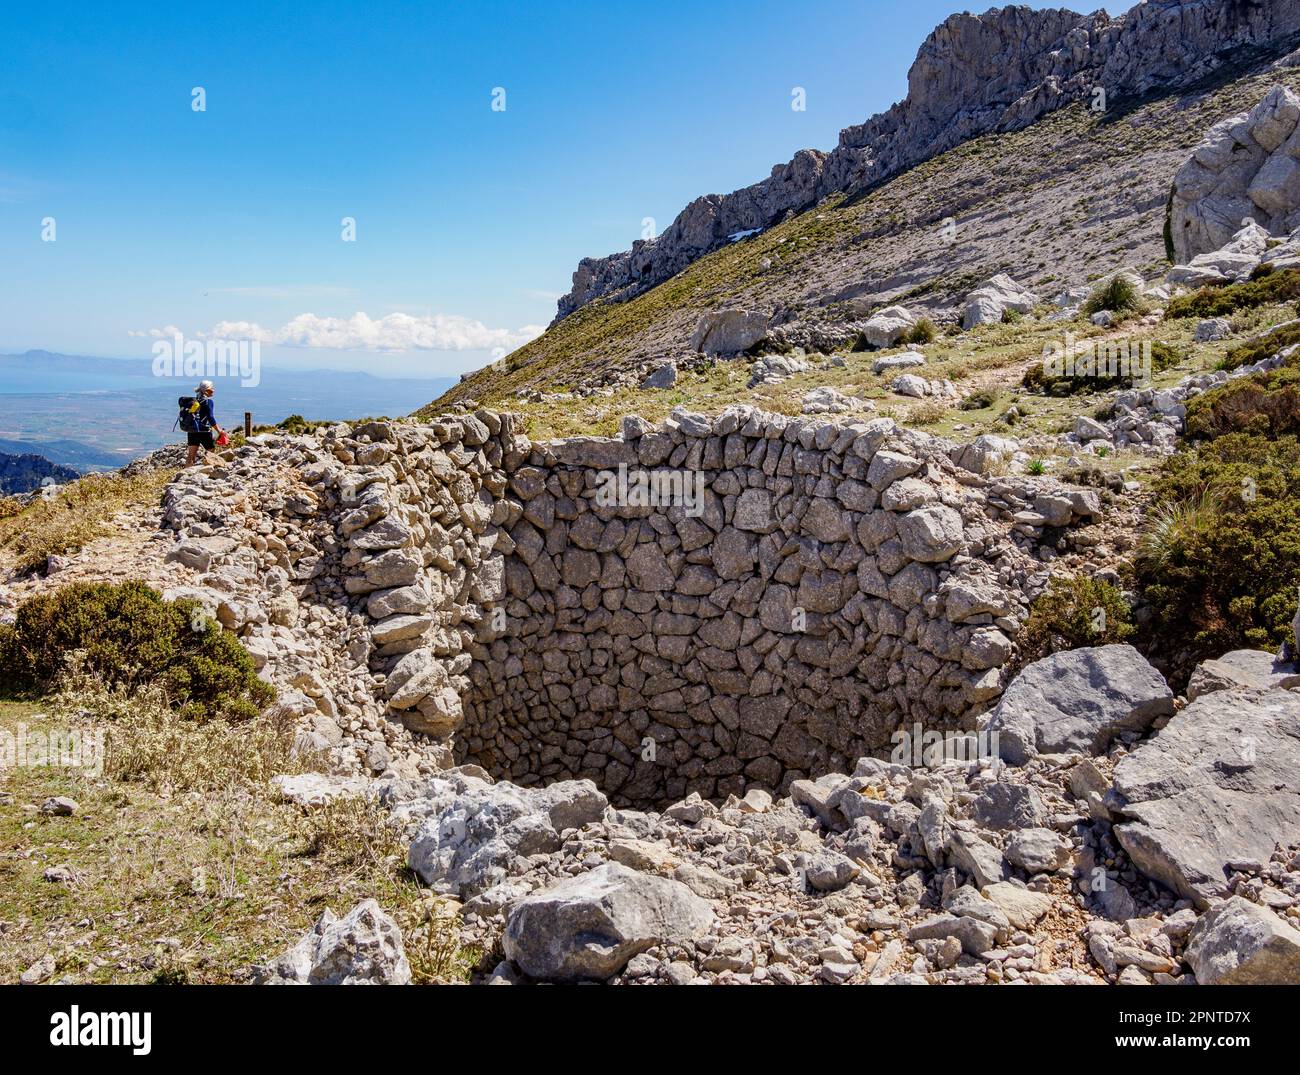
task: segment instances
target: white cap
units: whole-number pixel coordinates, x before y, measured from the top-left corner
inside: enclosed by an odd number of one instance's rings
[[[210,380],[203,380],[198,387],[198,391],[205,391],[214,390],[214,383]]]

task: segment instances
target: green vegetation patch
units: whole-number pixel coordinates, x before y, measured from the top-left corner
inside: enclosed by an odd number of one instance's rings
[[[1300,580],[1300,444],[1294,434],[1278,438],[1257,433],[1229,433],[1167,460],[1153,486],[1155,498],[1135,559],[1136,578],[1153,616],[1147,628],[1152,640],[1168,656],[1175,671],[1187,672],[1197,661],[1243,647],[1273,649],[1289,639]]]
[[[1294,354],[1276,369],[1239,378],[1187,401],[1186,434],[1191,439],[1211,439],[1232,433],[1243,433],[1272,438],[1300,432],[1300,354]]]
[[[1265,273],[1257,278],[1243,283],[1203,288],[1189,295],[1176,296],[1168,304],[1165,314],[1166,319],[1193,317],[1210,318],[1226,316],[1240,310],[1295,301],[1300,298],[1300,270],[1288,269],[1282,271]]]
[[[1059,651],[1122,642],[1134,634],[1131,608],[1119,589],[1111,583],[1087,577],[1053,578],[1048,588],[1035,601],[1022,631],[1017,637],[1022,661],[1028,662]]]
[[[1230,348],[1224,357],[1220,368],[1231,370],[1258,362],[1272,357],[1287,347],[1300,343],[1300,319],[1280,325],[1255,338]]]
[[[43,567],[50,555],[76,552],[94,539],[113,532],[112,521],[114,516],[135,505],[158,502],[163,490],[176,474],[175,470],[164,469],[145,472],[129,477],[117,473],[88,475],[59,489],[50,497],[39,497],[24,506],[15,497],[0,501],[0,545],[15,556],[19,570],[30,571]]]
[[[1082,312],[1089,316],[1099,312],[1106,311],[1113,313],[1133,313],[1141,311],[1146,306],[1136,285],[1128,276],[1116,275],[1107,282],[1094,289],[1082,305]]]
[[[220,716],[228,720],[252,719],[276,697],[273,687],[257,677],[253,660],[236,638],[204,616],[194,601],[167,602],[140,581],[117,584],[80,582],[28,599],[19,607],[13,624],[0,626],[0,689],[18,693],[42,688],[55,681],[75,651],[86,671],[108,685],[120,685],[129,690],[156,683],[182,715],[196,720]]]
[[[1030,366],[1023,375],[1022,385],[1032,391],[1055,397],[1065,397],[1082,393],[1093,393],[1135,387],[1135,380],[1132,369],[1109,376],[1100,375],[1100,370],[1093,374],[1082,374],[1077,371],[1071,375],[1049,373],[1048,363],[1044,361]],[[1154,375],[1181,363],[1187,357],[1181,350],[1163,341],[1151,341],[1150,346],[1150,373]],[[1131,346],[1135,349],[1147,347],[1145,342]],[[1101,343],[1099,351],[1106,346]]]

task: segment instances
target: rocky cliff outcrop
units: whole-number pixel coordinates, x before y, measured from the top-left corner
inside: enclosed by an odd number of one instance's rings
[[[1265,255],[1271,240],[1300,230],[1300,97],[1284,85],[1276,85],[1253,109],[1214,125],[1175,177],[1168,228],[1176,260],[1199,271],[1170,276],[1171,282],[1197,284],[1246,277]]]
[[[725,196],[711,195],[694,200],[658,238],[637,242],[630,251],[581,261],[573,276],[571,291],[558,302],[557,321],[598,297],[625,300],[666,279],[739,233],[764,228],[834,192],[857,193],[980,134],[1024,128],[1050,111],[1104,90],[1109,105],[1120,99],[1193,84],[1246,50],[1286,52],[1300,35],[1300,7],[1289,3],[1230,0],[1151,0],[1113,19],[1103,11],[1084,16],[1062,9],[1000,8],[979,15],[953,14],[925,40],[910,71],[907,97],[884,113],[841,132],[839,144],[830,154],[804,149],[765,180]]]
[[[46,486],[63,484],[74,480],[80,475],[69,467],[57,464],[37,454],[23,454],[19,455],[0,453],[0,495],[13,495],[32,492]]]

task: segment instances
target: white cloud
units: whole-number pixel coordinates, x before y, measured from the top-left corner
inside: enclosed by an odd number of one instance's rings
[[[453,314],[419,316],[398,312],[374,320],[362,311],[347,318],[323,317],[309,313],[300,314],[274,330],[248,321],[221,321],[209,331],[195,334],[200,338],[257,340],[265,344],[290,347],[397,352],[417,350],[459,351],[472,350],[515,349],[544,333],[544,326],[528,325],[517,329],[489,328],[480,321]],[[168,336],[180,330],[170,326],[161,330],[150,330],[149,335],[157,337]]]

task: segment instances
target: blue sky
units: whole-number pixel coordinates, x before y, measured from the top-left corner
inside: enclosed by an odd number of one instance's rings
[[[163,12],[125,3],[10,7],[0,79],[0,353],[36,348],[108,356],[149,355],[153,332],[174,326],[192,337],[225,323],[256,325],[268,336],[262,355],[276,364],[364,369],[388,375],[445,376],[475,368],[549,320],[579,258],[628,248],[650,216],[661,231],[691,198],[753,183],[800,147],[832,148],[841,127],[862,121],[906,94],[906,72],[923,37],[955,7],[953,0],[851,3],[820,1],[604,3],[380,4],[182,4]],[[409,340],[428,345],[393,354],[375,349]],[[789,107],[794,86],[807,90],[806,112]],[[356,242],[341,241],[343,217],[356,220]],[[206,112],[192,110],[192,88],[205,89]],[[43,219],[54,218],[56,242],[42,242]],[[504,112],[490,107],[496,86],[506,89]]]

